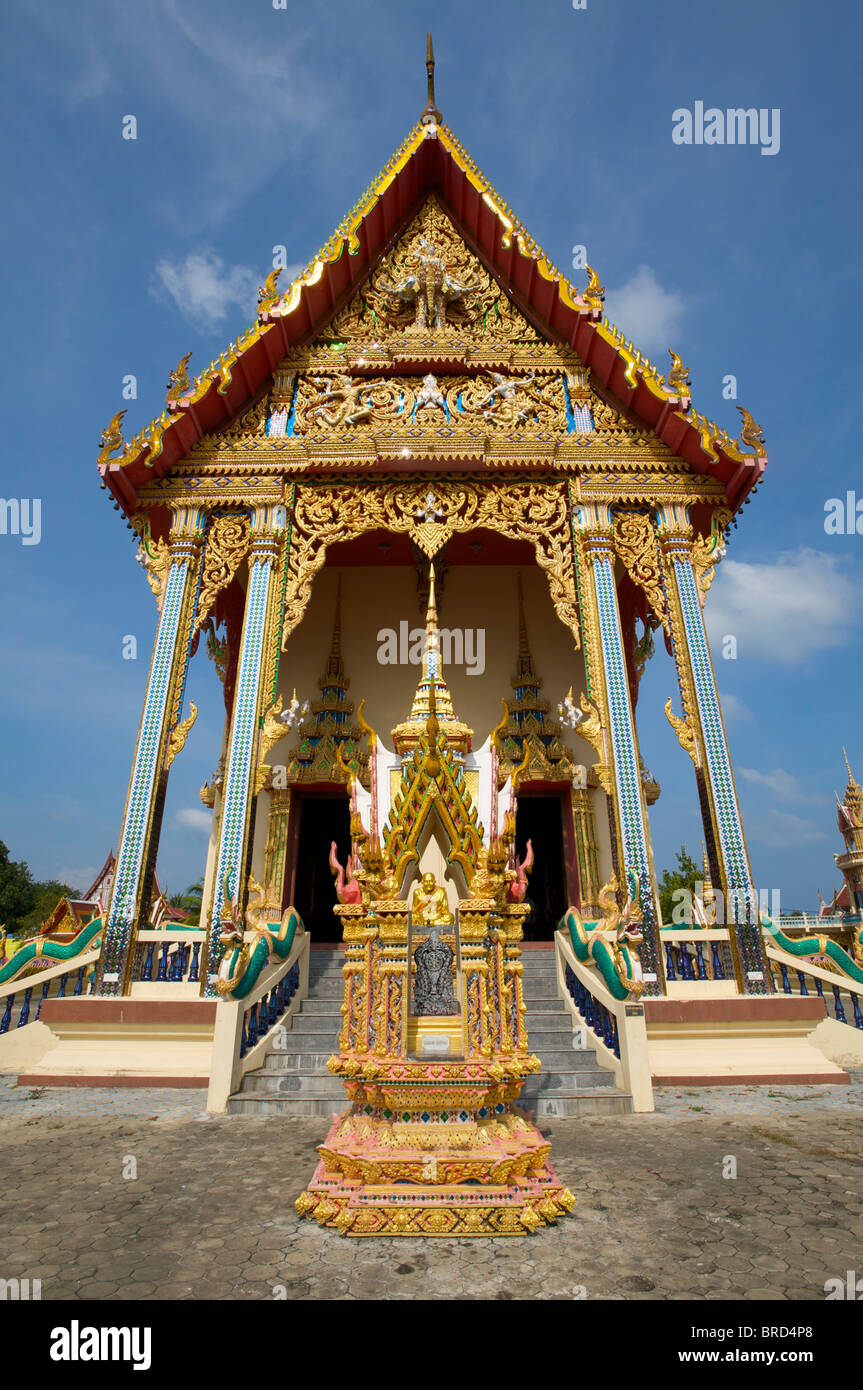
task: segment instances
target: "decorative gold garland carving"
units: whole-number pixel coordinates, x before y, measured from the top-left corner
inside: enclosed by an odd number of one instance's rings
[[[512,539],[529,540],[534,546],[538,565],[545,571],[555,611],[572,633],[577,647],[580,637],[566,495],[562,483],[516,482],[504,491],[492,485],[429,477],[385,483],[373,490],[363,485],[299,486],[292,527],[282,633],[282,647],[304,614],[315,573],[324,565],[327,546],[379,528],[409,534],[419,544],[430,518],[439,527],[439,548],[450,535],[483,527]]]
[[[670,627],[662,581],[656,534],[651,517],[642,512],[623,512],[614,513],[614,538],[616,551],[632,580],[644,593],[652,610],[670,637]]]
[[[218,594],[229,585],[249,549],[251,528],[248,516],[241,513],[228,513],[217,517],[212,521],[208,535],[195,628],[200,627],[208,616]]]

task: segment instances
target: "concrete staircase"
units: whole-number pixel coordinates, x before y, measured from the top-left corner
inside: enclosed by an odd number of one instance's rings
[[[245,1075],[239,1091],[227,1101],[228,1114],[262,1115],[329,1116],[348,1108],[343,1082],[327,1073],[326,1060],[337,1050],[344,985],[342,970],[344,952],[337,949],[313,948],[310,957],[309,991],[286,1037],[285,1051],[269,1051],[262,1067]],[[523,952],[525,997],[530,1050],[542,1058],[543,1071],[528,1078],[522,1092],[521,1105],[541,1117],[629,1113],[632,1099],[614,1087],[612,1074],[598,1065],[594,1051],[573,1049],[570,1015],[557,995],[554,950],[533,949]]]
[[[237,1093],[228,1100],[226,1113],[250,1115],[283,1114],[298,1116],[327,1116],[344,1111],[348,1104],[343,1082],[326,1071],[326,1062],[331,1055],[338,1052],[338,1035],[342,1021],[340,1010],[344,997],[344,980],[342,969],[345,957],[342,949],[311,948],[308,997],[303,1001],[285,1040],[285,1051],[269,1051],[262,1067],[246,1074]]]
[[[630,1113],[632,1107],[630,1094],[616,1089],[612,1072],[599,1066],[594,1049],[574,1050],[571,1015],[557,993],[555,951],[552,945],[547,948],[525,949],[522,954],[524,990],[529,1049],[543,1060],[542,1071],[528,1078],[523,1087],[520,1103],[525,1110],[533,1111],[536,1118]]]

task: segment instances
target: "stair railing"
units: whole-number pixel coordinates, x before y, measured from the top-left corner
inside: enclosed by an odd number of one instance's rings
[[[578,1030],[595,1050],[598,1062],[613,1073],[615,1086],[631,1094],[633,1110],[640,1113],[651,1112],[655,1109],[647,1045],[647,1037],[643,1003],[632,1000],[618,1000],[611,994],[595,968],[579,961],[566,934],[559,929],[555,934],[558,993],[572,1016],[574,1036]]]
[[[68,960],[48,964],[50,958],[45,958],[48,968],[37,971],[26,971],[0,986],[0,1066],[2,1066],[3,1050],[2,1037],[28,1025],[39,1021],[43,1004],[48,999],[78,996],[90,993],[94,977],[95,964],[99,957],[99,946]],[[19,1004],[17,1017],[15,1011],[16,999]]]
[[[262,1065],[267,1052],[277,1046],[280,1038],[292,1025],[292,1019],[308,992],[310,934],[304,931],[296,935],[290,954],[284,961],[275,960],[264,969],[249,993],[240,999],[224,998],[217,1003],[207,1107],[208,1113],[224,1113],[230,1096],[238,1090],[244,1074]]]
[[[822,997],[827,1002],[832,1000],[834,1011],[832,1016],[839,1022],[863,1030],[863,985],[843,975],[826,969],[807,958],[794,956],[765,939],[766,953],[775,991],[779,994]],[[827,1016],[831,1016],[828,1007]]]

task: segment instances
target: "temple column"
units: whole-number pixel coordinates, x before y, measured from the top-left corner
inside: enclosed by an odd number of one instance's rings
[[[197,507],[173,506],[165,570],[160,576],[160,613],[117,854],[114,884],[96,977],[95,994],[105,997],[120,996],[128,989],[135,935],[141,920],[146,920],[168,772],[166,765],[170,733],[179,720],[192,635],[192,626],[197,599],[205,512]]]
[[[758,906],[744,834],[715,678],[702,612],[703,598],[693,562],[693,535],[687,510],[682,504],[669,504],[658,508],[658,526],[676,669],[685,719],[674,721],[680,741],[690,754],[695,766],[711,875],[719,874],[726,905],[726,914],[738,986],[743,993],[761,995],[772,992],[759,921]]]
[[[644,939],[640,951],[647,996],[662,996],[665,986],[658,929],[659,915],[650,862],[648,825],[633,712],[631,703],[616,590],[612,525],[608,505],[601,503],[577,504],[573,510],[573,530],[589,700],[596,706],[602,728],[593,734],[601,761],[597,772],[608,795],[613,794],[619,875],[624,894],[626,871],[633,870],[638,877]]]
[[[220,953],[221,914],[226,898],[243,902],[248,857],[261,717],[264,709],[272,702],[272,686],[280,636],[278,587],[272,579],[286,524],[286,510],[282,504],[257,506],[253,518],[249,557],[249,574],[231,725],[222,793],[222,807],[213,895],[208,920],[205,968],[202,972],[201,994],[215,998]]]

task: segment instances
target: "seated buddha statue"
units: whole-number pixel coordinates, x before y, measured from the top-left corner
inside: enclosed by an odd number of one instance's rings
[[[411,901],[411,912],[415,923],[439,928],[453,925],[454,919],[449,908],[445,889],[437,884],[434,874],[427,871],[414,889]]]

